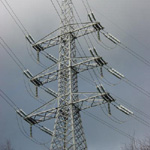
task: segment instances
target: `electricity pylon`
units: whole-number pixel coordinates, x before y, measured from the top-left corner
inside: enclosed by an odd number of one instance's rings
[[[97,22],[93,14],[88,14],[90,21],[91,22],[79,24],[75,22],[75,18],[73,12],[73,5],[72,0],[62,0],[61,24],[60,28],[56,30],[39,41],[35,42],[33,38],[29,35],[26,36],[27,39],[32,46],[37,52],[38,62],[39,60],[39,54],[45,50],[54,46],[59,45],[59,57],[58,59],[48,53],[46,57],[53,61],[54,65],[51,66],[37,75],[33,76],[29,70],[25,70],[24,73],[36,87],[36,95],[38,95],[38,87],[43,89],[46,92],[52,95],[54,99],[46,103],[42,106],[31,113],[27,115],[21,109],[16,112],[21,116],[31,125],[35,125],[40,123],[51,119],[55,119],[54,130],[52,131],[40,125],[41,130],[51,135],[52,137],[51,145],[50,150],[87,150],[87,145],[86,140],[83,129],[80,111],[103,104],[108,103],[108,108],[109,114],[111,114],[110,107],[110,103],[114,102],[115,100],[110,94],[106,92],[102,85],[97,86],[97,92],[85,92],[83,93],[78,91],[78,74],[85,71],[95,68],[101,69],[101,76],[102,74],[102,67],[105,67],[111,73],[121,80],[124,76],[113,69],[107,66],[107,62],[104,61],[102,57],[99,56],[95,48],[90,48],[91,57],[77,57],[76,52],[76,46],[75,42],[77,38],[90,34],[94,32],[100,33],[100,31],[104,29],[100,22]],[[45,86],[45,84],[52,82],[58,80],[58,93]],[[50,105],[52,101],[58,101],[58,106],[54,108],[50,108],[43,111],[43,108]],[[133,114],[124,107],[120,105],[115,107],[127,114]],[[107,38],[114,42],[120,42],[112,36],[104,34]],[[59,34],[53,37],[51,36],[59,30]]]

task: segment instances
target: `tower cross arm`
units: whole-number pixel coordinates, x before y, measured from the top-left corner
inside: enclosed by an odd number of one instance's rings
[[[61,43],[62,41],[61,39],[68,34],[72,34],[73,35],[75,39],[88,34],[98,31],[102,30],[102,28],[95,28],[95,26],[97,26],[101,23],[97,22],[91,22],[93,23],[89,22],[91,23],[87,23],[84,25],[83,23],[81,27],[78,27],[78,28],[71,31],[67,31],[64,33],[54,37],[50,38],[46,36],[47,37],[43,39],[38,41],[38,42],[33,43],[32,46],[35,50],[40,51],[42,51],[46,49],[57,45]],[[77,26],[77,24],[73,24],[75,25],[71,25],[73,26]]]
[[[46,121],[46,120],[50,120],[56,118],[57,110],[57,108],[53,108],[48,111],[45,111],[33,113],[29,115],[26,116],[25,120],[35,120],[35,124]]]
[[[58,79],[58,73],[62,71],[66,71],[65,70],[70,68],[70,67],[75,71],[78,73],[83,72],[87,70],[92,69],[97,67],[101,67],[104,65],[102,64],[96,63],[96,60],[100,59],[98,58],[100,57],[88,57],[90,58],[85,57],[87,58],[82,58],[82,59],[78,61],[81,61],[73,64],[71,65],[73,66],[67,66],[63,69],[60,70],[58,69],[50,71],[50,69],[47,69],[47,73],[44,71],[37,75],[33,77],[32,77],[30,81],[32,82],[36,81],[40,81],[41,85],[43,85],[49,83]]]
[[[66,103],[65,105],[54,108],[53,108],[46,110],[33,113],[32,112],[29,116],[28,114],[25,119],[27,120],[31,120],[31,119],[36,121],[36,123],[43,122],[47,120],[50,120],[55,118],[58,112],[63,111],[63,109],[70,105],[74,105],[79,111],[94,107],[107,103],[103,98],[100,97],[104,94],[98,93],[93,93],[89,92],[91,93],[72,93],[73,95],[74,96],[78,94],[79,95],[83,97],[83,98],[78,100],[71,103]]]
[[[96,93],[92,92],[94,93],[74,93],[75,96],[77,94],[82,95],[86,98],[83,98],[77,101],[73,102],[73,106],[74,104],[80,111],[90,108],[94,107],[107,103],[101,96],[104,94]],[[87,95],[91,94],[90,95],[90,96]]]
[[[81,61],[77,63],[72,65],[72,69],[76,69],[74,70],[78,72],[78,73],[86,71],[97,67],[102,67],[103,65],[96,63],[96,60],[100,58],[98,57],[91,57],[87,58],[86,56],[86,58],[82,58],[82,60]]]

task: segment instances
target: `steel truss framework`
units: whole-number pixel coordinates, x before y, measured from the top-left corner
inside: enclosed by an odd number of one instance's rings
[[[82,125],[82,122],[80,112],[82,110],[101,105],[101,104],[108,103],[109,114],[110,112],[110,103],[116,101],[110,95],[110,94],[106,92],[102,86],[97,87],[98,92],[92,93],[93,92],[82,93],[78,91],[78,74],[93,68],[98,67],[102,73],[102,67],[104,67],[111,73],[120,79],[125,77],[113,69],[107,66],[107,62],[106,62],[99,56],[94,48],[90,50],[92,57],[80,58],[76,57],[76,49],[75,40],[80,37],[95,32],[99,32],[104,29],[99,22],[91,20],[91,22],[79,24],[75,23],[75,18],[73,12],[72,0],[62,0],[62,4],[61,27],[55,31],[41,39],[40,41],[36,42],[34,40],[30,35],[25,36],[32,46],[37,52],[37,56],[39,56],[39,53],[43,51],[48,48],[55,46],[59,44],[59,59],[56,58],[50,54],[47,57],[55,63],[55,64],[51,66],[37,75],[33,76],[29,70],[25,70],[24,73],[36,87],[42,88],[46,92],[52,95],[55,98],[53,99],[31,113],[27,115],[21,110],[18,110],[17,113],[25,120],[32,125],[35,125],[46,120],[55,119],[54,128],[53,132],[43,127],[41,129],[46,132],[52,135],[51,147],[49,148],[52,150],[87,150],[87,145]],[[44,86],[46,84],[54,81],[58,79],[58,93]],[[58,107],[48,109],[43,111],[43,108],[48,107],[54,101],[58,101]],[[52,37],[57,31],[60,31],[59,35]],[[118,109],[122,109],[120,106]]]
[[[76,58],[76,49],[75,40],[80,37],[94,32],[98,32],[103,28],[99,22],[90,22],[81,24],[82,25],[74,23],[74,16],[72,6],[72,0],[62,0],[62,17],[61,26],[57,31],[53,32],[36,43],[30,35],[26,36],[27,39],[35,50],[36,50],[39,57],[39,52],[43,51],[46,49],[59,44],[59,59],[57,59],[53,56],[49,54],[49,57],[55,64],[35,76],[32,75],[27,69],[24,73],[36,87],[41,87],[45,84],[53,81],[58,80],[58,94],[50,89],[43,88],[44,90],[55,97],[58,101],[58,107],[50,109],[43,111],[40,110],[47,105],[50,105],[50,101],[28,115],[24,119],[33,125],[50,119],[55,118],[54,130],[53,131],[51,145],[50,150],[87,150],[87,145],[82,125],[82,122],[80,112],[81,110],[100,105],[107,102],[101,98],[102,93],[78,93],[78,79],[77,75],[81,72],[97,67],[103,66],[103,64],[99,64],[96,62],[102,58],[98,56],[86,58]],[[59,36],[52,37],[50,36],[59,30],[60,32]]]
[[[81,118],[80,113],[78,106],[78,103],[77,105],[69,104],[75,102],[79,100],[78,94],[71,94],[73,93],[77,93],[78,91],[78,86],[77,73],[76,68],[72,68],[73,60],[71,59],[76,57],[75,40],[75,34],[74,29],[75,31],[74,26],[70,25],[74,23],[74,19],[72,7],[72,1],[70,0],[64,0],[62,4],[63,11],[62,14],[62,20],[63,20],[62,24],[63,28],[61,30],[61,35],[59,55],[59,70],[60,70],[58,74],[58,97],[60,97],[58,101],[58,106],[60,107],[57,112],[56,117],[56,119],[54,127],[54,133],[52,139],[51,146],[51,150],[61,149],[68,150],[87,149],[86,139],[85,138],[83,130]],[[76,63],[76,60],[74,60],[74,63]]]

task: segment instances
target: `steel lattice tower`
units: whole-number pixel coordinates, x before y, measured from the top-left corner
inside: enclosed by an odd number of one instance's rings
[[[74,102],[78,101],[78,95],[74,95],[71,93],[76,93],[78,92],[78,88],[77,73],[76,68],[72,68],[73,64],[77,61],[73,58],[76,58],[75,40],[75,36],[72,31],[74,31],[74,17],[72,7],[72,1],[70,0],[64,0],[62,4],[62,20],[61,25],[62,23],[61,35],[63,35],[60,40],[59,57],[59,69],[60,71],[58,75],[58,98],[59,96],[58,105],[59,109],[56,116],[56,120],[54,128],[54,134],[52,138],[51,146],[51,150],[76,150],[87,149],[86,141],[83,130],[81,118],[79,110],[73,103]]]
[[[30,81],[36,88],[36,96],[38,96],[38,88],[40,88],[49,94],[54,97],[54,98],[35,110],[29,114],[25,114],[21,109],[16,111],[20,116],[31,125],[37,125],[48,120],[55,119],[54,130],[52,131],[47,128],[43,126],[38,126],[41,130],[47,133],[52,136],[52,138],[50,150],[87,150],[87,145],[82,125],[82,119],[81,121],[80,111],[101,105],[107,103],[108,105],[108,112],[111,116],[110,104],[116,100],[107,92],[105,90],[102,85],[96,85],[96,92],[78,92],[78,75],[82,72],[90,70],[91,69],[98,68],[102,77],[103,75],[102,69],[104,68],[110,73],[120,79],[124,78],[124,76],[112,68],[107,65],[108,63],[100,56],[98,54],[95,48],[93,47],[89,49],[91,56],[87,57],[85,56],[81,57],[77,57],[76,52],[76,47],[75,43],[76,39],[89,34],[96,32],[98,35],[98,39],[100,39],[99,33],[104,29],[100,22],[97,22],[93,13],[88,14],[90,22],[82,23],[76,23],[74,14],[73,13],[73,4],[72,0],[62,0],[61,13],[61,27],[46,36],[37,42],[30,36],[32,35],[27,35],[26,38],[32,46],[37,52],[37,59],[39,62],[39,54],[44,52],[47,49],[59,45],[59,59],[48,53],[44,53],[46,57],[54,63],[54,64],[49,67],[38,74],[33,76],[28,69],[24,71],[24,73]],[[45,85],[49,83],[58,80],[58,92],[54,91]],[[110,34],[102,33],[104,36],[114,43],[119,43],[120,41]],[[133,113],[121,105],[117,106],[113,104],[116,108],[129,115],[133,114]],[[51,107],[52,102],[57,102],[57,107]],[[54,36],[54,34],[58,34]],[[50,107],[47,109],[45,108]]]

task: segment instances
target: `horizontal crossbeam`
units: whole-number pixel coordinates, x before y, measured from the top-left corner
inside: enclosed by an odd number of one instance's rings
[[[31,82],[38,81],[40,81],[38,82],[42,84],[40,85],[43,85],[50,82],[54,81],[58,79],[58,74],[59,72],[70,68],[71,67],[74,71],[78,73],[83,72],[87,70],[92,69],[96,67],[97,67],[101,66],[94,61],[96,60],[100,57],[90,57],[88,58],[82,58],[82,60],[80,60],[80,62],[73,64],[71,65],[73,66],[67,66],[63,69],[59,70],[59,69],[54,70],[54,67],[50,67],[39,74],[35,76],[30,79]],[[54,71],[51,71],[52,70]]]
[[[82,27],[80,27],[71,31],[66,32],[60,35],[50,38],[48,37],[50,36],[47,36],[41,40],[37,42],[34,41],[33,38],[31,39],[30,40],[31,36],[28,36],[26,37],[34,49],[38,51],[42,51],[46,49],[57,45],[60,44],[61,40],[61,38],[62,38],[68,34],[69,34],[73,35],[75,39],[88,34],[98,31],[99,31],[103,28],[95,28],[95,26],[100,24],[99,22],[95,22],[91,23],[92,22],[88,23],[82,24]],[[71,26],[76,26],[76,24],[75,24]]]
[[[74,97],[76,95],[82,96],[83,97],[88,96],[90,97],[83,98],[77,101],[70,103],[67,104],[67,103],[64,105],[59,107],[48,109],[49,110],[40,111],[37,109],[39,112],[33,111],[35,112],[28,114],[30,115],[27,115],[25,119],[29,119],[30,117],[30,121],[32,119],[37,121],[34,123],[44,122],[44,121],[52,119],[56,117],[57,112],[63,110],[65,108],[69,107],[69,105],[74,105],[79,111],[93,107],[95,107],[105,103],[108,103],[103,99],[101,98],[103,94],[97,93],[73,93]],[[47,105],[42,106],[44,107]],[[42,108],[41,106],[40,109]]]

